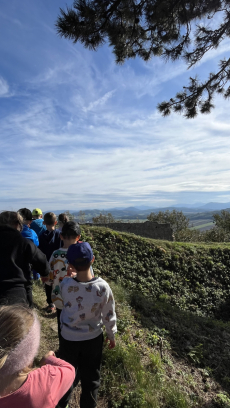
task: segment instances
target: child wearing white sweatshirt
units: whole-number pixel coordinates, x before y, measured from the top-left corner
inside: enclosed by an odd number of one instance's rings
[[[100,369],[102,353],[103,339],[103,334],[102,327],[105,326],[107,336],[107,340],[111,349],[115,347],[116,319],[115,304],[112,292],[107,282],[100,278],[92,277],[90,267],[94,260],[93,252],[90,246],[86,241],[78,244],[71,245],[68,250],[66,256],[73,276],[76,271],[77,273],[76,277],[70,278],[64,278],[60,286],[64,307],[61,313],[61,319],[60,357],[74,366],[76,370],[77,374],[75,381],[75,386],[80,376],[81,381],[82,391],[80,402],[80,408],[94,408],[97,404],[97,394],[100,382]],[[59,407],[63,408],[67,405],[73,386],[59,402]]]

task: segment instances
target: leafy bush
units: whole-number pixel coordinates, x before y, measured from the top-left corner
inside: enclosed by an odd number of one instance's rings
[[[230,408],[230,400],[229,396],[223,393],[219,393],[221,394],[217,394],[216,402],[216,406],[222,408]]]
[[[213,215],[213,218],[217,227],[229,233],[230,233],[230,212],[226,210],[222,210],[219,215],[218,213]]]
[[[151,240],[124,233],[120,233],[101,227],[91,227],[84,230],[84,235],[90,242],[96,255],[96,260],[94,266],[94,271],[120,283],[129,290],[135,291],[137,298],[139,293],[151,298],[161,299],[179,307],[184,310],[195,312],[201,315],[210,315],[218,314],[223,304],[230,296],[230,277],[229,273],[230,263],[230,246],[212,246],[175,243]]]
[[[184,215],[182,211],[178,211],[174,210],[172,211],[166,210],[168,211],[160,211],[157,213],[153,213],[153,212],[149,215],[147,217],[148,220],[152,222],[165,223],[169,223],[171,226],[175,235],[175,239],[177,240],[177,235],[179,232],[184,230],[188,228],[189,224],[189,219]]]
[[[93,223],[96,224],[101,224],[114,223],[115,221],[115,220],[111,213],[106,214],[108,215],[104,214],[100,214],[99,216],[95,217],[92,218]]]

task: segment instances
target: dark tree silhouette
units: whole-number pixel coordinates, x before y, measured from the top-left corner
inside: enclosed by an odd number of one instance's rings
[[[184,59],[190,68],[200,61],[209,50],[217,48],[223,40],[230,36],[230,0],[75,0],[72,8],[62,9],[56,23],[58,34],[75,42],[80,41],[85,47],[94,50],[107,41],[113,49],[117,63],[123,63],[126,59],[138,56],[147,62],[152,56],[160,56],[168,60]],[[230,97],[230,58],[219,61],[219,71],[210,74],[205,81],[201,82],[197,77],[191,78],[188,86],[184,86],[182,91],[168,101],[158,104],[159,111],[165,116],[173,111],[182,113],[188,118],[194,118],[198,112],[209,113],[213,106],[213,97],[215,93],[222,94],[224,98]]]

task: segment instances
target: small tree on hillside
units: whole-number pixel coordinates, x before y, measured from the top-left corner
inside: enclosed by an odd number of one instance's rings
[[[204,242],[229,242],[230,240],[230,230],[226,231],[228,230],[222,228],[216,227],[215,227],[208,230],[204,232],[201,232],[201,236]]]
[[[100,214],[99,216],[95,217],[92,218],[93,223],[96,224],[105,224],[112,223],[116,222],[114,218],[111,213],[106,214],[108,215],[104,214]]]
[[[183,230],[184,230],[188,229],[189,223],[189,219],[184,215],[182,211],[179,211],[181,212],[175,210],[171,211],[167,210],[168,211],[161,211],[157,213],[153,213],[153,212],[149,215],[147,217],[148,220],[152,222],[165,223],[170,223],[171,227],[173,230],[175,237],[176,241],[178,237],[178,233],[179,233]]]
[[[217,228],[220,229],[227,231],[225,232],[230,232],[230,212],[226,210],[222,210],[220,214],[214,214],[213,217],[215,223]]]
[[[84,223],[85,221],[86,215],[84,211],[79,211],[78,216],[79,221],[80,223]]]

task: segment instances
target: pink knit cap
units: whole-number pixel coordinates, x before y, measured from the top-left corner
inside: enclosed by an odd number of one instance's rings
[[[32,363],[38,351],[40,343],[40,324],[36,314],[34,312],[34,321],[27,335],[17,345],[9,354],[3,366],[0,370],[0,376],[6,376],[14,374],[21,371]]]

